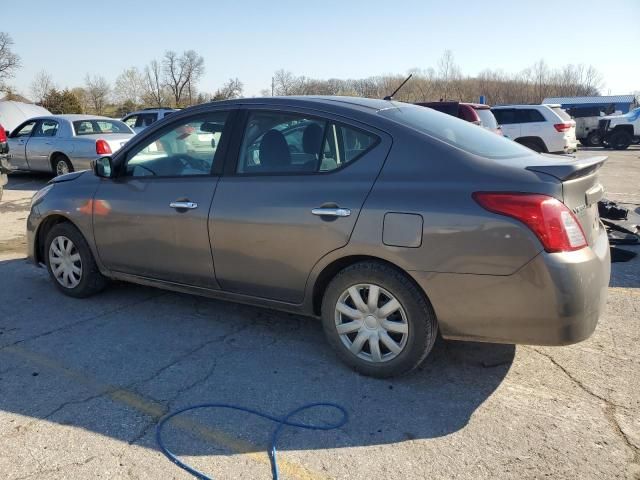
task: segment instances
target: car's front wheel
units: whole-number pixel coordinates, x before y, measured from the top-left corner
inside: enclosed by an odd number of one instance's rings
[[[343,361],[362,374],[382,378],[404,374],[418,367],[430,352],[437,336],[437,322],[432,307],[422,291],[403,273],[391,266],[380,262],[361,262],[342,270],[331,282],[324,295],[322,306],[322,322],[328,341]]]
[[[63,175],[74,171],[73,165],[67,157],[61,154],[56,154],[52,159],[52,165],[54,174],[57,176]]]
[[[617,150],[622,150],[626,149],[631,145],[632,141],[632,136],[628,132],[624,131],[618,131],[611,135],[608,141],[609,145],[613,148]]]
[[[69,223],[60,223],[53,226],[46,236],[45,243],[45,254],[46,264],[51,278],[58,289],[67,295],[78,298],[84,298],[99,292],[107,285],[108,280],[100,273],[92,253],[86,241],[77,228]]]

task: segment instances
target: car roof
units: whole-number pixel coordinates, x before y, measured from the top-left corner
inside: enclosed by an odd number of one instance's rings
[[[28,119],[31,120],[60,119],[69,121],[96,120],[110,120],[112,121],[117,120],[108,117],[95,115],[77,114],[62,114],[58,115],[48,115],[35,117]]]
[[[496,109],[515,108],[526,108],[530,109],[533,108],[556,107],[560,107],[560,105],[548,104],[520,104],[518,105],[497,105],[490,108],[494,108]]]
[[[411,105],[391,100],[387,100],[357,97],[343,96],[277,96],[273,97],[262,97],[235,99],[210,102],[208,105],[215,104],[241,105],[246,104],[285,105],[309,106],[310,107],[322,105],[332,106],[341,105],[347,107],[356,107],[357,109],[375,112],[391,108],[398,108],[404,105]]]

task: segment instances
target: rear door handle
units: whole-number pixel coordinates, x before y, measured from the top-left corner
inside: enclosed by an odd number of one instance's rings
[[[174,201],[169,204],[170,207],[176,209],[196,209],[198,206],[198,204],[194,202],[188,201]]]
[[[323,216],[340,217],[348,217],[351,213],[350,209],[344,208],[315,208],[311,211],[313,215]]]

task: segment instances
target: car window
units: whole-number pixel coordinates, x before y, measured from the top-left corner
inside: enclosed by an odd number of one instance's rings
[[[503,159],[530,155],[531,151],[515,142],[493,133],[483,128],[479,128],[471,123],[461,121],[453,117],[431,110],[406,104],[405,106],[380,110],[378,114],[389,119],[473,154],[493,159]]]
[[[124,133],[129,134],[134,132],[126,124],[118,120],[96,119],[91,119],[87,120],[74,121],[73,126],[76,135],[109,134],[119,134]]]
[[[496,109],[492,111],[497,120],[498,124],[503,125],[514,124],[516,123],[515,110],[513,109]]]
[[[134,128],[136,124],[138,117],[138,115],[132,115],[127,117],[126,117],[122,120],[125,124],[131,128]]]
[[[41,120],[35,129],[32,136],[35,137],[53,137],[57,134],[58,126],[58,122],[54,120]]]
[[[560,107],[551,107],[551,108],[563,121],[567,121],[571,120],[571,116],[567,114],[565,110]]]
[[[137,177],[160,176],[158,177],[177,176],[210,175],[214,162],[219,161],[217,155],[225,126],[228,118],[228,112],[216,112],[186,119],[174,125],[168,130],[162,130],[136,149],[129,153],[126,168],[126,175]]]
[[[331,121],[294,114],[275,112],[252,112],[249,117],[244,135],[236,173],[245,174],[312,173],[327,172],[341,167],[357,158],[375,145],[378,139],[375,135]]]
[[[538,110],[530,109],[516,109],[516,119],[517,123],[525,123],[542,122],[546,121],[544,117]]]
[[[30,136],[36,123],[36,121],[31,121],[26,123],[22,126],[15,130],[11,136],[12,137],[16,138],[21,137],[26,137]]]
[[[157,121],[158,114],[156,113],[145,113],[139,115],[135,125],[137,127],[147,127],[151,125],[156,121]]]

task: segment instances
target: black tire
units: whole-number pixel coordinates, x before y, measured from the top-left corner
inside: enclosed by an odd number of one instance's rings
[[[71,162],[65,155],[61,154],[57,154],[52,157],[51,162],[53,174],[57,176],[67,173],[73,172],[74,170],[73,166]],[[66,171],[63,170],[66,168]]]
[[[546,147],[542,141],[543,140],[529,139],[525,139],[521,141],[517,139],[517,142],[526,147],[531,149],[538,153],[546,153],[547,151]]]
[[[407,275],[393,267],[380,262],[368,261],[352,265],[339,272],[328,285],[322,301],[322,318],[323,326],[328,342],[342,360],[355,370],[364,375],[381,378],[403,375],[417,368],[425,359],[432,349],[437,336],[438,327],[436,317],[430,302],[419,288]],[[378,363],[360,358],[351,352],[338,333],[336,323],[336,306],[339,300],[351,287],[363,284],[375,285],[387,291],[396,298],[406,316],[407,334],[403,349],[395,357]]]
[[[49,274],[54,284],[60,291],[66,295],[77,298],[84,298],[95,294],[103,290],[108,285],[108,279],[100,273],[90,248],[80,231],[72,224],[64,222],[55,225],[46,233],[45,242],[44,256]],[[52,242],[59,237],[64,237],[72,241],[75,250],[80,256],[80,262],[81,272],[78,284],[70,288],[64,286],[59,282],[54,273],[52,267],[50,250]]]
[[[628,148],[631,144],[632,140],[632,136],[628,133],[624,131],[619,131],[614,133],[609,137],[607,141],[610,147],[617,150],[624,150]]]
[[[587,139],[583,138],[584,139],[578,139],[578,140],[582,146],[589,146],[588,141],[587,143]]]
[[[585,142],[586,141],[585,145],[589,147],[598,147],[602,146],[602,139],[601,135],[597,132],[593,131],[587,135]]]

